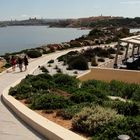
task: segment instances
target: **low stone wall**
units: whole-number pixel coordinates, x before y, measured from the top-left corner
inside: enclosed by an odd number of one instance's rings
[[[101,80],[106,81],[108,82],[112,80],[116,80],[125,82],[130,83],[140,83],[140,71],[125,70],[117,69],[113,69],[97,68],[92,68],[89,72],[84,75],[78,76],[78,80],[79,79],[82,81],[93,80],[93,79],[97,80]]]

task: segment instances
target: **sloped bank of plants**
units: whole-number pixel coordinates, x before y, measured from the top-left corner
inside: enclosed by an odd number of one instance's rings
[[[10,89],[9,94],[13,96],[17,99],[20,100],[24,99],[28,105],[32,109],[45,110],[45,112],[50,112],[56,111],[56,117],[61,117],[65,120],[70,120],[72,125],[72,131],[78,132],[86,134],[95,140],[117,140],[117,136],[121,134],[125,134],[130,135],[131,139],[136,140],[140,139],[140,93],[140,85],[134,84],[129,84],[117,81],[112,81],[109,83],[94,80],[81,83],[79,80],[74,77],[62,74],[58,74],[51,76],[46,73],[35,76],[29,75],[23,80],[22,80],[20,84]],[[109,95],[114,96],[118,96],[124,98],[129,100],[124,102],[117,100],[112,100],[108,97]]]
[[[116,49],[111,47],[107,48],[95,47],[97,48],[89,48],[81,50],[81,52],[75,51],[71,51],[66,54],[61,56],[57,58],[59,62],[63,62],[66,66],[67,63],[68,67],[68,70],[76,69],[81,70],[85,70],[89,69],[89,65],[88,64],[90,61],[92,67],[93,66],[98,66],[98,63],[101,62],[105,62],[106,59],[114,59],[114,56],[112,56],[116,53]],[[124,53],[122,52],[121,52],[122,54]]]

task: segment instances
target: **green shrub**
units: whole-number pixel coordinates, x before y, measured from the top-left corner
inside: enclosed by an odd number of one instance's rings
[[[101,101],[105,100],[109,100],[108,99],[106,91],[99,89],[94,89],[96,88],[90,89],[86,89],[82,88],[80,89],[75,91],[70,98],[71,100],[72,101],[76,103],[89,102],[89,103],[94,102],[98,103],[98,101],[103,100]]]
[[[47,62],[50,64],[55,62],[53,61],[55,60],[51,60]]]
[[[79,55],[79,52],[77,51],[71,51],[66,54],[69,56],[75,56]]]
[[[121,51],[117,54],[122,55],[123,55],[123,52]]]
[[[137,94],[135,91],[138,89],[138,85],[134,84],[129,84],[123,83],[124,87],[122,91],[123,95],[122,97],[125,98],[127,97],[127,99],[131,99],[134,93]],[[138,94],[139,96],[139,93]]]
[[[68,64],[70,68],[80,70],[85,70],[90,69],[88,67],[88,63],[86,59],[84,57],[80,56],[75,56],[77,57],[72,57],[68,60]]]
[[[29,92],[31,92],[32,89],[31,89],[30,85],[26,84],[20,84],[19,86],[18,84],[17,90],[18,94],[25,94]]]
[[[49,63],[48,67],[52,67],[51,63],[50,65]]]
[[[42,54],[47,54],[49,52],[47,51],[46,50],[42,48]]]
[[[135,84],[131,84],[125,83],[118,81],[112,80],[114,81],[111,81],[109,85],[110,87],[111,95],[116,96],[118,96],[129,99],[132,99],[134,94],[138,96],[139,97],[139,89],[138,91],[139,87],[139,86]],[[136,92],[137,90],[138,92]]]
[[[79,41],[73,40],[71,41],[70,42],[70,46],[73,47],[81,47],[82,45]]]
[[[48,90],[49,86],[46,80],[36,80],[38,81],[34,81],[32,84],[32,87],[39,90]]]
[[[117,112],[111,109],[107,108],[103,108],[99,106],[98,106],[94,108],[85,108],[79,113],[74,116],[72,120],[72,125],[73,129],[77,130],[78,131],[84,132],[88,134],[94,134],[97,130],[99,127],[104,126],[109,123],[112,122],[113,122],[117,119],[122,118],[124,117],[120,115],[117,115]]]
[[[110,54],[109,59],[114,59],[115,58],[112,54],[111,56]]]
[[[96,37],[94,38],[98,38],[102,36],[103,38],[105,36],[104,32],[98,29],[94,29],[90,31],[89,36]]]
[[[101,62],[105,62],[105,59],[103,58],[99,58],[98,61]]]
[[[49,88],[54,88],[55,86],[54,82],[52,80],[52,76],[47,73],[42,73],[44,74],[40,74],[36,76],[29,75],[24,79],[22,83],[26,83],[30,86],[32,87],[32,91],[35,92],[39,90],[47,90]]]
[[[57,73],[62,73],[62,71],[59,67],[57,70]]]
[[[128,102],[119,102],[121,101],[117,102],[113,104],[113,108],[117,110],[119,114],[122,114],[126,116],[136,116],[140,114],[140,106],[137,105],[139,104]]]
[[[65,65],[66,64],[68,60],[72,57],[78,56],[79,54],[79,52],[77,51],[72,51],[68,52],[68,53],[57,58],[59,62],[62,61],[64,61]]]
[[[107,91],[106,91],[103,89],[98,88],[94,88],[92,89],[88,89],[87,92],[95,96],[100,99],[104,100],[108,100],[107,93],[108,95]]]
[[[95,49],[90,48],[86,50],[85,49],[82,55],[88,60],[89,63],[93,57],[94,58],[96,54],[97,53],[93,50]]]
[[[40,70],[42,70],[42,72],[49,73],[49,72],[43,65],[42,67],[41,65]]]
[[[109,90],[111,91],[111,95],[123,97],[123,91],[125,87],[125,84],[123,82],[112,80],[109,85],[110,89]]]
[[[79,80],[74,77],[64,74],[57,74],[53,76],[53,80],[57,87],[57,88],[68,91],[74,90],[72,89],[75,88],[73,89],[78,88],[78,86]]]
[[[107,50],[100,47],[98,47],[94,48],[94,50],[95,54],[99,57],[105,57],[105,58],[109,57],[110,54],[109,53]]]
[[[35,75],[37,76],[29,75],[25,78],[26,79],[22,81],[25,82],[27,81],[31,84],[35,82],[36,81],[40,81],[44,80],[42,81],[47,80],[44,82],[52,81],[53,79],[53,77],[47,73],[42,73],[44,74]]]
[[[8,68],[10,68],[12,65],[10,63],[6,63],[3,67]]]
[[[76,91],[75,94],[74,92],[70,98],[70,100],[76,103],[88,102],[92,102],[97,100],[96,96],[93,94],[89,93],[86,91],[78,90],[80,91]]]
[[[107,39],[105,42],[105,44],[109,44],[112,43],[112,39]]]
[[[27,53],[28,57],[33,58],[37,58],[42,56],[41,52],[40,52],[36,50],[31,50],[27,51]]]
[[[32,95],[30,95],[32,90],[29,84],[23,83],[25,84],[20,84],[13,88],[10,88],[9,93],[9,95],[15,96],[15,98],[20,99],[25,99],[31,96]]]
[[[125,47],[123,46],[121,46],[120,50],[123,51],[125,51]]]
[[[57,65],[53,68],[55,69],[59,69]]]
[[[117,100],[110,100],[108,101],[103,101],[102,106],[107,107],[109,107],[116,110],[119,114],[122,114],[126,116],[138,116],[140,113],[140,104],[136,102],[125,102]]]
[[[6,54],[2,57],[7,61],[5,62],[10,63],[11,55],[10,53],[5,53]]]
[[[108,123],[107,125],[103,126],[101,126],[95,134],[94,133],[93,140],[118,140],[117,136],[118,137],[121,134],[125,134],[129,135],[132,140],[139,140],[140,138],[140,119],[136,119],[129,117],[130,118],[126,118],[118,120],[117,120],[114,122]]]
[[[95,80],[89,80],[84,82],[83,81],[81,88],[88,89],[95,89],[96,88],[102,90],[109,91],[109,84],[103,81]]]
[[[116,50],[115,49],[111,47],[112,48],[110,48],[106,50],[110,53],[108,54],[116,54]]]
[[[63,55],[57,58],[58,60],[58,62],[64,61],[66,56],[67,55]]]
[[[58,109],[65,108],[71,103],[66,99],[64,99],[64,97],[56,95],[49,93],[47,94],[41,95],[35,98],[32,103],[31,106],[31,108],[36,109]]]
[[[133,92],[132,96],[132,100],[136,101],[140,101],[140,87],[138,88]]]
[[[18,91],[17,93],[17,86],[15,87],[11,87],[9,91],[9,95],[13,96],[17,95]]]
[[[78,71],[75,71],[72,73],[77,74],[78,74]]]

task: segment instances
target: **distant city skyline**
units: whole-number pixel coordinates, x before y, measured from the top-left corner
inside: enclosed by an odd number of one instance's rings
[[[140,0],[0,0],[1,4],[0,5],[0,20],[18,20],[27,19],[31,17],[32,18],[36,17],[37,18],[52,18],[50,19],[59,18],[78,18],[96,16],[101,16],[99,15],[108,16],[113,16],[134,17],[140,17],[139,13],[140,11]]]

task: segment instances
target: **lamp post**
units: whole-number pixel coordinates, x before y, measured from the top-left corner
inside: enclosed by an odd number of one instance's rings
[[[119,135],[118,138],[118,140],[130,140],[130,136],[126,135]]]

